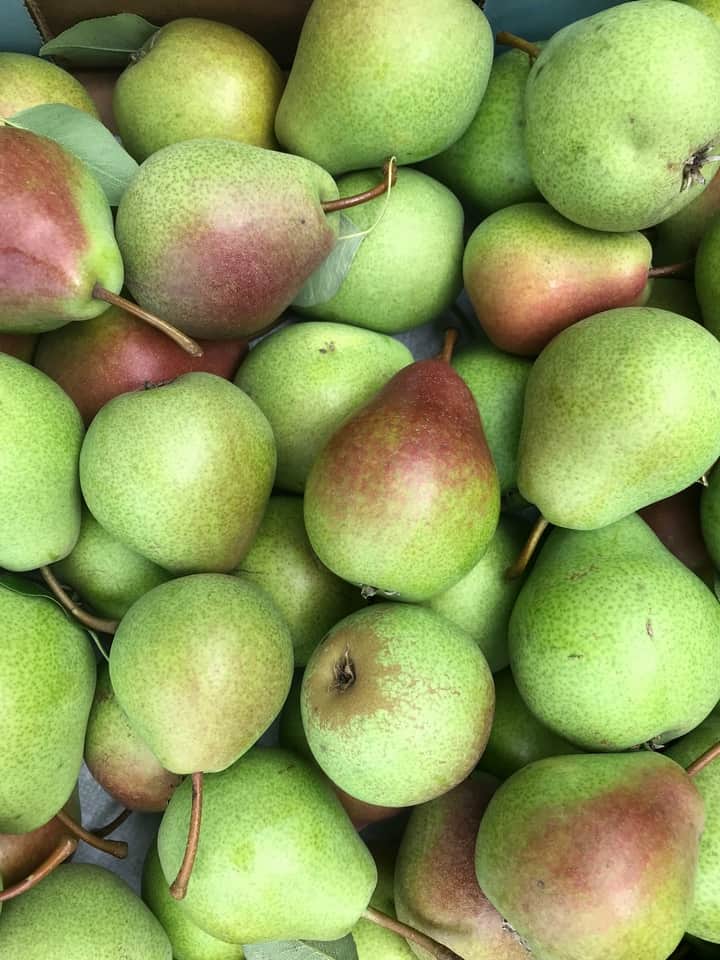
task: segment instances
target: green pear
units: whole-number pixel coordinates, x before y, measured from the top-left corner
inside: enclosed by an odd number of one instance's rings
[[[720,310],[716,302],[720,292],[720,217],[715,217],[708,226],[700,242],[695,261],[695,287],[702,314],[703,323],[716,337],[720,338]]]
[[[14,52],[1,52],[0,57],[0,126],[5,118],[9,118],[22,111],[42,104],[61,103],[75,108],[97,117],[97,110],[91,98],[81,83],[69,73],[54,64],[35,56]]]
[[[687,924],[687,932],[713,943],[720,943],[720,766],[715,759],[692,778],[704,801],[706,817],[704,830],[700,843],[699,859],[692,912]],[[720,716],[713,714],[691,732],[667,749],[667,756],[686,768],[720,740]]]
[[[304,527],[302,498],[275,495],[269,499],[261,525],[249,551],[236,571],[246,580],[255,583],[269,594],[288,625],[292,637],[296,667],[304,665],[326,632],[341,619],[363,605],[360,593],[356,588],[337,577],[321,564],[313,552]]]
[[[405,939],[392,931],[361,918],[352,929],[352,936],[357,952],[358,960],[414,960],[415,955]],[[392,918],[396,918],[394,891],[395,851],[382,847],[377,851],[371,846],[371,852],[376,863],[378,879],[375,891],[370,901],[370,906]]]
[[[715,567],[720,569],[720,470],[716,469],[710,475],[708,487],[703,490],[701,502],[701,522],[703,538]]]
[[[216,339],[248,338],[274,325],[313,271],[324,261],[336,243],[338,214],[325,215],[321,202],[338,199],[337,187],[327,172],[308,160],[225,139],[197,139],[169,145],[145,161],[125,192],[118,209],[116,223],[117,240],[125,263],[127,287],[139,304],[194,336]]]
[[[492,30],[481,10],[470,0],[425,0],[421,6],[411,0],[397,0],[391,6],[378,0],[349,5],[339,0],[314,0],[305,20],[293,66],[277,112],[275,127],[279,142],[290,151],[312,159],[334,174],[377,166],[393,154],[400,164],[414,163],[441,152],[458,139],[470,125],[485,92],[492,62],[493,44]]]
[[[485,553],[474,567],[459,581],[447,590],[431,599],[428,604],[433,610],[459,626],[475,639],[493,673],[506,667],[509,662],[507,638],[509,619],[522,583],[520,578],[510,580],[504,575],[525,543],[528,533],[528,524],[519,518],[503,516]]]
[[[546,203],[522,203],[500,210],[487,218],[475,229],[466,246],[463,263],[465,286],[481,327],[492,342],[502,350],[523,355],[537,355],[557,333],[579,320],[606,309],[633,305],[643,300],[652,253],[649,241],[639,232],[611,234],[588,229],[566,220]]]
[[[302,311],[315,318],[355,325],[390,334],[408,331],[439,316],[455,301],[462,287],[461,269],[464,241],[463,234],[464,215],[459,201],[446,187],[419,171],[409,169],[401,171],[388,199],[383,195],[351,211],[352,222],[359,231],[369,230],[354,258],[338,292],[328,301],[306,308]],[[354,196],[377,185],[377,170],[345,175],[337,181],[340,196]]]
[[[276,486],[291,492],[302,492],[311,466],[323,447],[344,420],[371,399],[394,374],[412,362],[412,353],[401,343],[388,336],[340,324],[321,322],[288,325],[257,344],[239,370],[234,382],[258,404],[272,426],[278,454]]]
[[[270,148],[276,146],[273,129],[275,114],[284,84],[283,74],[272,56],[252,37],[226,24],[199,18],[176,19],[158,30],[132,58],[130,64],[116,81],[113,97],[113,111],[124,147],[140,162],[169,144],[200,138],[230,139]]]
[[[54,815],[47,823],[29,832],[18,834],[0,833],[0,881],[6,888],[22,881],[32,873],[67,839],[75,839],[74,834]],[[77,823],[82,823],[82,817],[78,787],[77,784],[63,809]]]
[[[717,0],[679,0],[701,12],[710,18],[716,25],[720,26],[720,2]]]
[[[681,939],[691,913],[699,843],[704,821],[703,802],[698,790],[677,763],[657,753],[641,752],[621,755],[552,757],[533,763],[512,776],[494,795],[479,826],[476,854],[477,878],[485,894],[539,960],[666,960]]]
[[[656,266],[673,264],[693,259],[704,234],[720,210],[720,176],[716,173],[709,182],[706,188],[693,199],[690,203],[675,214],[655,227],[653,242],[653,261]]]
[[[720,362],[720,345],[712,335],[689,319],[662,310],[640,307],[611,310],[585,319],[561,332],[546,348],[534,364],[528,380],[519,452],[518,489],[551,523],[575,529],[591,529],[607,525],[644,506],[682,490],[700,477],[720,455],[720,406],[717,401],[716,375]]]
[[[166,769],[178,774],[222,770],[247,751],[278,715],[290,688],[293,666],[292,646],[289,631],[269,596],[249,581],[221,574],[199,574],[163,583],[139,599],[120,623],[110,653],[110,677],[117,699],[133,727]]]
[[[6,903],[0,926],[0,954],[4,960],[81,960],[88,957],[100,960],[172,960],[171,945],[160,924],[143,903],[118,876],[98,866],[89,864],[63,864],[33,889]]]
[[[535,61],[526,86],[526,145],[531,175],[544,198],[567,219],[596,230],[619,231],[640,230],[663,221],[689,203],[718,165],[707,162],[720,128],[720,77],[713,67],[720,59],[720,30],[712,29],[702,14],[674,0],[639,0],[607,9],[565,27],[549,40]],[[642,50],[638,49],[638,37],[643,37]]]
[[[553,530],[518,597],[510,622],[509,639],[512,670],[521,696],[541,723],[585,749],[601,751],[623,750],[649,742],[663,744],[696,727],[720,699],[720,608],[712,591],[662,545],[650,528],[635,514],[596,531]]]
[[[133,603],[149,590],[170,578],[170,574],[105,531],[84,506],[78,540],[70,553],[53,567],[56,575],[63,583],[70,585],[100,616],[116,619],[122,618]]]
[[[228,571],[235,569],[249,548],[259,526],[273,483],[276,459],[271,427],[258,407],[237,386],[208,373],[190,373],[164,385],[117,396],[98,412],[89,429],[80,456],[80,479],[84,498],[94,517],[109,534],[150,561],[173,573]]]
[[[142,877],[142,897],[145,902],[162,926],[172,945],[173,960],[243,960],[244,954],[242,947],[238,944],[230,944],[209,935],[193,922],[181,903],[174,899],[169,892],[168,885],[163,874],[157,850],[157,845],[154,840],[145,859]]]
[[[372,606],[347,617],[331,630],[312,656],[305,670],[301,695],[302,718],[308,742],[316,761],[333,782],[356,798],[369,803],[399,807],[419,803],[446,792],[467,776],[479,759],[487,741],[492,720],[494,701],[492,676],[481,650],[468,634],[429,609],[405,604],[384,603]]]
[[[497,470],[502,493],[507,493],[517,486],[517,459],[524,404],[525,389],[531,366],[530,360],[506,354],[487,343],[459,350],[452,360],[452,366],[460,375],[472,393],[481,416],[489,447]]]
[[[0,423],[0,488],[4,505],[0,549],[0,566],[10,570],[25,571],[62,559],[73,549],[80,530],[80,495],[78,479],[78,462],[84,431],[79,412],[68,396],[47,376],[19,359],[0,352],[0,403],[3,413]]]
[[[84,750],[84,759],[91,774],[104,790],[128,809],[152,812],[163,812],[173,791],[180,782],[180,777],[167,771],[136,732],[118,703],[111,684],[108,667],[104,664],[99,668],[95,694],[87,725]]]
[[[94,659],[86,632],[67,617],[54,601],[42,595],[33,595],[32,584],[16,579],[11,583],[5,578],[0,590],[0,619],[3,641],[0,647],[0,720],[4,734],[4,745],[0,758],[0,833],[25,833],[44,825],[65,805],[75,786],[80,770],[85,729],[93,697],[96,675]]]
[[[368,905],[377,877],[374,861],[326,781],[305,762],[282,749],[257,747],[224,772],[206,777],[203,804],[202,838],[182,909],[189,918],[209,934],[229,942],[248,944],[263,941],[304,939],[335,940],[348,934]],[[191,799],[187,780],[175,791],[162,820],[158,837],[158,851],[165,878],[175,875],[182,859],[187,836]]]
[[[699,323],[701,322],[701,312],[693,284],[683,279],[658,277],[648,280],[648,295],[644,305],[648,307],[657,308],[679,314]]]
[[[528,708],[518,692],[510,670],[506,669],[494,675],[495,695],[495,712],[488,742],[480,762],[480,768],[501,779],[505,779],[530,763],[551,756],[578,753],[577,747],[542,724]]]

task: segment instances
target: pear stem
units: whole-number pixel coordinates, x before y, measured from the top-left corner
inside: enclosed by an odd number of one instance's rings
[[[659,277],[674,276],[683,272],[692,266],[693,260],[689,260],[664,266],[656,267],[651,267],[648,271],[648,278],[654,278]]]
[[[535,44],[507,31],[501,31],[496,36],[496,40],[499,44],[512,47],[526,53],[530,59],[532,64],[541,52],[540,47]]]
[[[720,742],[717,742],[687,767],[686,771],[689,777],[694,777],[699,773],[720,755]]]
[[[128,819],[132,812],[129,808],[124,808],[118,816],[104,826],[91,831],[93,835],[100,838],[104,838],[111,834]]]
[[[505,572],[505,578],[509,580],[513,580],[518,578],[523,575],[534,553],[543,534],[549,525],[548,521],[544,517],[540,516],[536,521],[526,543],[515,561]]]
[[[128,845],[123,841],[115,841],[107,840],[86,830],[63,810],[56,813],[56,819],[60,821],[73,836],[83,841],[93,848],[109,854],[118,859],[124,859],[128,854]]]
[[[455,328],[448,328],[445,332],[442,350],[438,358],[445,363],[450,364],[453,355],[454,349],[457,343],[459,336],[458,330]]]
[[[186,895],[187,889],[197,852],[201,824],[203,776],[202,772],[196,772],[191,775],[192,781],[192,798],[188,838],[182,863],[175,879],[170,887],[170,893],[175,900],[182,900]]]
[[[96,617],[88,613],[72,601],[55,576],[50,567],[44,566],[39,568],[45,582],[61,605],[84,626],[92,630],[108,634],[114,634],[120,622]]]
[[[67,836],[51,853],[44,861],[40,864],[24,879],[0,892],[0,903],[8,901],[30,890],[51,873],[59,865],[70,857],[75,851],[77,847],[77,840]]]
[[[366,203],[386,193],[397,182],[397,166],[395,158],[391,158],[383,164],[383,180],[374,187],[361,193],[348,197],[342,197],[329,201],[325,201],[321,205],[324,212],[329,213],[347,209]]]
[[[411,927],[369,906],[362,915],[364,919],[397,934],[406,940],[414,943],[431,954],[437,960],[461,960],[458,954],[432,938]]]
[[[172,340],[186,352],[192,356],[197,357],[203,357],[203,350],[197,342],[168,322],[145,310],[128,299],[110,291],[96,282],[92,291],[92,297],[118,307],[135,316],[159,330]]]

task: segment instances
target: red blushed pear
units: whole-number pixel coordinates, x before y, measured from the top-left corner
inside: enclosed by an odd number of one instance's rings
[[[35,871],[63,840],[73,836],[67,828],[57,817],[53,817],[44,825],[32,831],[21,834],[0,834],[0,876],[5,889],[20,882],[31,873]],[[76,821],[81,821],[81,811],[77,787],[63,809]]]
[[[615,307],[638,305],[644,302],[652,251],[649,241],[639,232],[605,233],[581,227],[567,220],[545,203],[533,202],[508,207],[491,215],[478,226],[467,243],[463,266],[465,286],[481,326],[491,341],[502,350],[521,355],[535,356],[559,332],[582,318]]]
[[[654,503],[638,511],[640,515],[653,530],[658,538],[685,566],[711,586],[714,580],[714,568],[703,539],[700,518],[700,505],[703,487],[701,483],[697,483],[672,496]]]
[[[0,352],[8,354],[24,361],[24,362],[31,363],[37,339],[36,336],[15,334],[4,334],[0,333]]]
[[[423,601],[446,589],[468,572],[481,557],[497,526],[499,511],[499,481],[473,395],[449,363],[456,332],[450,331],[441,357],[417,362],[398,372],[367,405],[347,420],[332,437],[311,468],[305,491],[305,522],[311,544],[321,561],[341,578],[362,586],[366,595],[378,593],[408,601]]]

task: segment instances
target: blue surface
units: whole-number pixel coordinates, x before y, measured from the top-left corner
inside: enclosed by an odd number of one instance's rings
[[[37,52],[41,41],[37,31],[21,0],[0,0],[0,50],[7,51],[18,51],[32,53]]]

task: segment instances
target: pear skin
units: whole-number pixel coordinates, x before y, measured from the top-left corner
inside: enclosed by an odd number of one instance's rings
[[[92,100],[81,83],[69,73],[56,65],[39,57],[15,52],[2,52],[0,56],[0,126],[5,118],[9,118],[22,111],[42,104],[61,103],[75,108],[97,117],[97,111]]]
[[[720,209],[720,177],[716,173],[709,181],[707,187],[680,211],[656,226],[653,244],[653,261],[655,266],[660,266],[683,262],[692,258],[696,253],[704,234]],[[718,18],[720,21],[720,5],[718,5]]]
[[[37,336],[17,334],[0,334],[0,352],[8,354],[24,361],[31,364],[35,348]]]
[[[0,834],[0,877],[5,888],[20,882],[39,866],[65,838],[72,836],[65,826],[54,815],[47,823],[30,832],[19,834]],[[81,810],[77,786],[63,809],[77,822],[81,822]]]

